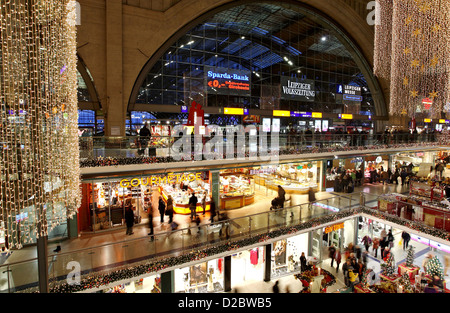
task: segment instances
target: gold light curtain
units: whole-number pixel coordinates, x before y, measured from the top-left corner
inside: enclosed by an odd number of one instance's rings
[[[375,27],[375,61],[374,71],[376,76],[390,80],[390,101],[389,110],[391,115],[408,115],[412,117],[418,112],[427,113],[429,117],[440,118],[442,112],[446,113],[446,104],[450,102],[449,95],[450,80],[449,75],[450,47],[449,43],[450,37],[450,1],[446,0],[378,0],[379,8],[379,23]],[[431,100],[432,105],[422,105],[422,100],[427,98]]]
[[[6,242],[9,248],[15,247],[19,248],[41,236],[45,236],[58,225],[74,215],[80,203],[80,182],[78,136],[78,126],[76,50],[75,1],[69,0],[1,0],[0,31],[1,40],[0,81],[1,123],[0,132],[1,148],[0,166],[1,184],[0,192],[1,202],[1,225],[6,233]]]

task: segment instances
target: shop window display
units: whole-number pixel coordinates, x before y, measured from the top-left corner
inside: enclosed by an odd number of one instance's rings
[[[318,162],[303,162],[305,163],[282,164],[272,168],[272,171],[268,171],[260,173],[255,177],[255,182],[260,185],[270,189],[277,190],[279,185],[289,194],[306,194],[311,186],[316,191],[319,189],[318,182],[319,175],[318,174],[319,169]]]
[[[272,260],[271,258],[272,266],[272,278],[280,277],[286,274],[300,271],[300,257],[303,252],[307,253],[308,249],[308,234],[304,234],[297,236],[275,242],[272,246]]]
[[[252,249],[248,250],[241,251],[233,255],[231,259],[231,280],[232,288],[245,284],[252,282],[262,281],[264,277],[265,251],[264,247],[257,247]]]
[[[203,212],[202,203],[205,197],[205,211],[209,211],[211,202],[210,185],[208,181],[200,180],[196,180],[188,182],[177,184],[163,184],[159,186],[159,191],[162,195],[164,200],[167,201],[169,195],[171,195],[174,201],[174,212],[178,214],[190,214],[189,200],[193,192],[198,199],[196,212]]]
[[[215,293],[223,291],[224,281],[224,259],[222,258],[217,259],[197,264],[187,267],[175,270],[175,277],[174,281],[175,285],[175,292],[180,293]]]
[[[248,169],[236,169],[232,170],[227,170],[221,171],[220,176],[220,181],[221,209],[231,209],[240,208],[254,203],[255,199],[255,184],[254,175],[250,175]]]

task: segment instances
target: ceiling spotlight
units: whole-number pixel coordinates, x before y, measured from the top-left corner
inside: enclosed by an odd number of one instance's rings
[[[326,35],[325,37],[324,35],[321,39],[322,41],[326,41],[327,39]]]

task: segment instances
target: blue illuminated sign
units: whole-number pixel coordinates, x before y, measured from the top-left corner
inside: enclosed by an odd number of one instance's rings
[[[186,106],[181,106],[181,113],[188,113],[188,107]]]
[[[363,99],[363,97],[358,95],[350,95],[344,94],[343,96],[343,100],[350,101],[361,102]]]

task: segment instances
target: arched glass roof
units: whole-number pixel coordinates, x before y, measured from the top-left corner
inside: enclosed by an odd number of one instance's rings
[[[216,14],[193,28],[171,45],[161,58],[154,63],[139,90],[135,102],[143,112],[146,105],[189,105],[194,100],[204,106],[221,107],[241,107],[253,109],[284,109],[294,111],[325,111],[344,114],[349,109],[353,113],[374,114],[372,100],[366,79],[355,61],[354,55],[330,28],[300,8],[285,7],[281,4],[263,3],[251,3],[234,7]],[[222,92],[208,86],[207,72],[212,69],[223,69],[232,70],[241,75],[248,75],[250,79],[250,90],[246,92]],[[285,80],[294,78],[300,81],[310,81],[315,91],[315,98],[290,99],[282,96],[282,85]],[[345,104],[336,92],[340,85],[351,85],[361,87],[361,100],[356,111]],[[160,111],[164,113],[164,107],[160,106]]]

